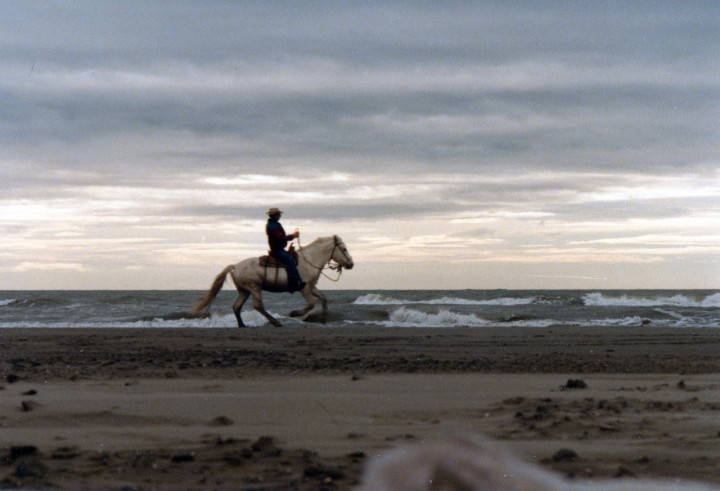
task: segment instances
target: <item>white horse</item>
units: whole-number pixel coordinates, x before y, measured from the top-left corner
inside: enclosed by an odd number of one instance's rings
[[[466,435],[393,450],[369,463],[362,478],[362,484],[353,491],[581,491],[720,491],[716,484],[704,484],[665,478],[665,480],[622,479],[583,481],[577,479],[569,481],[538,466],[521,461],[493,443],[475,439]]]
[[[287,271],[283,268],[261,266],[259,257],[252,257],[233,265],[227,266],[215,279],[211,287],[190,312],[197,313],[210,306],[223,286],[227,274],[231,274],[232,279],[239,293],[238,297],[232,307],[240,328],[245,326],[239,314],[248,296],[252,295],[254,308],[268,319],[275,327],[280,327],[281,323],[264,309],[261,294],[262,290],[277,292],[288,291]],[[340,272],[343,268],[352,269],[354,265],[352,258],[345,245],[338,236],[319,238],[298,250],[298,271],[306,286],[300,291],[307,303],[307,307],[290,312],[290,317],[302,317],[315,307],[317,298],[321,302],[323,318],[328,314],[327,299],[316,287],[321,273],[327,266]],[[338,266],[329,266],[333,260]]]

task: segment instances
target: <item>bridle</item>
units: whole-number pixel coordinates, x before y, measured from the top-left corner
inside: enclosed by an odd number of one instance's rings
[[[347,261],[351,261],[350,257],[346,253],[341,246],[346,246],[343,242],[338,240],[337,236],[333,236],[334,246],[326,263],[320,267],[315,265],[308,261],[304,253],[298,236],[298,253],[302,255],[304,260],[311,266],[319,270],[321,274],[331,281],[335,282],[339,281],[342,271],[342,267],[340,264],[332,265],[331,262],[336,250],[339,249]],[[337,278],[333,279],[323,272],[326,269],[330,269],[337,272],[338,274]]]

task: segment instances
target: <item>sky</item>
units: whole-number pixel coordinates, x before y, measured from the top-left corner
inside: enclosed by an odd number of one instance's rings
[[[301,244],[333,233],[342,237],[357,264],[337,284],[321,279],[320,288],[397,289],[720,288],[720,2],[696,1],[272,2],[0,1],[0,289],[205,289],[224,266],[266,252],[265,214],[269,207],[281,207],[286,230],[301,229]]]

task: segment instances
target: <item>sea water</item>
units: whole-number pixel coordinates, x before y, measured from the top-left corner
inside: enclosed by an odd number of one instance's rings
[[[286,326],[319,326],[354,328],[359,326],[400,327],[475,327],[626,326],[720,328],[720,290],[455,290],[443,291],[431,290],[393,291],[332,290],[326,292],[331,313],[326,324],[318,324],[316,316],[303,320],[288,317],[289,312],[305,305],[301,294],[280,294],[264,293],[263,298],[266,309]],[[47,327],[52,328],[75,327],[134,327],[138,328],[203,327],[237,327],[231,307],[237,295],[232,291],[222,291],[209,310],[201,316],[192,316],[187,313],[203,292],[197,291],[0,291],[0,327]],[[264,317],[252,309],[252,300],[248,300],[242,312],[243,321],[250,327],[263,328],[270,326]]]

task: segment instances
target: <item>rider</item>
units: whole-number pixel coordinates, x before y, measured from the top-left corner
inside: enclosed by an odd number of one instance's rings
[[[296,262],[292,257],[285,249],[289,241],[299,237],[299,232],[297,229],[292,235],[287,235],[279,221],[282,211],[277,208],[271,208],[267,213],[269,217],[266,227],[266,232],[270,249],[270,255],[286,265],[288,273],[288,291],[292,292],[301,290],[305,287],[306,283],[302,281],[298,271]]]

